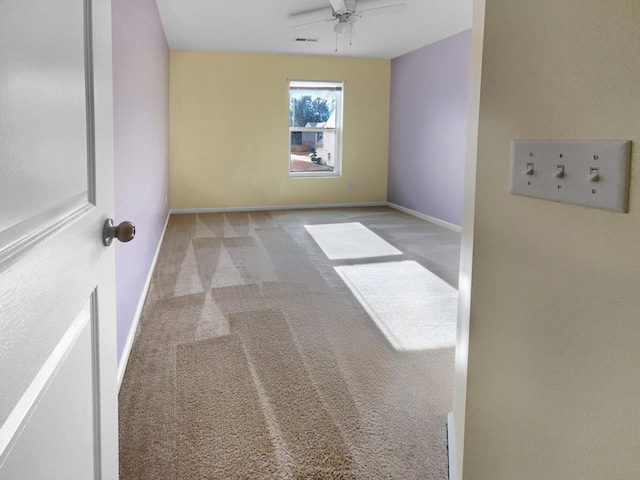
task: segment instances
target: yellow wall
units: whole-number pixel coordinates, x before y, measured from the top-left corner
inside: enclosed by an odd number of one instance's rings
[[[640,3],[636,0],[486,0],[486,12],[477,158],[477,172],[464,461],[464,480],[640,479],[640,118]],[[634,141],[629,214],[625,214],[509,195],[510,141],[517,139],[617,139]]]
[[[171,51],[170,56],[170,124],[171,208],[179,209],[374,202],[386,202],[388,145],[390,60],[186,51]],[[288,172],[288,80],[344,80],[344,130],[342,156],[342,176],[338,178],[290,178]]]

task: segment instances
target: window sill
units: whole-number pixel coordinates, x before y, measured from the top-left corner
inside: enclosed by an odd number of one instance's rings
[[[289,178],[316,178],[318,177],[323,178],[332,178],[341,177],[341,172],[336,172],[308,171],[305,172],[289,172]]]

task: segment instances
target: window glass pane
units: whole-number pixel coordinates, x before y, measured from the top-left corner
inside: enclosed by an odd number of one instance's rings
[[[290,172],[294,173],[301,172],[334,172],[336,165],[336,151],[337,147],[336,142],[337,137],[335,131],[313,132],[295,131],[290,133]]]
[[[335,88],[313,88],[305,89],[301,87],[290,88],[290,118],[289,127],[296,127],[319,128],[335,128],[336,124],[335,114],[336,112],[336,98],[337,92]]]
[[[340,152],[341,134],[342,98],[343,86],[342,82],[304,81],[290,81],[289,90],[290,163],[290,174],[298,176],[335,176],[340,175],[341,167]]]

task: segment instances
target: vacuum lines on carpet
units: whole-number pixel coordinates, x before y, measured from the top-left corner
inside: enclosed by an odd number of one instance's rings
[[[451,325],[428,298],[427,289],[433,288],[444,302],[451,302],[457,282],[459,235],[397,211],[385,208],[367,208],[171,215],[119,396],[120,480],[299,479],[369,479],[446,480],[448,467],[446,424],[452,401],[454,350],[450,345]],[[430,336],[430,343],[417,345],[414,337]],[[407,314],[410,306],[423,312],[418,317]],[[393,322],[404,317],[402,329]]]

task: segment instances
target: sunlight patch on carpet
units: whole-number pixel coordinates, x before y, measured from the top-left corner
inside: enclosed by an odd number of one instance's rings
[[[323,251],[328,258],[332,260],[366,258],[396,255],[402,255],[400,251],[358,222],[343,223],[312,225],[304,225],[306,229]]]
[[[455,289],[415,261],[400,261],[370,264],[337,266],[336,270],[394,348],[400,351],[409,351],[455,347],[458,293]]]

